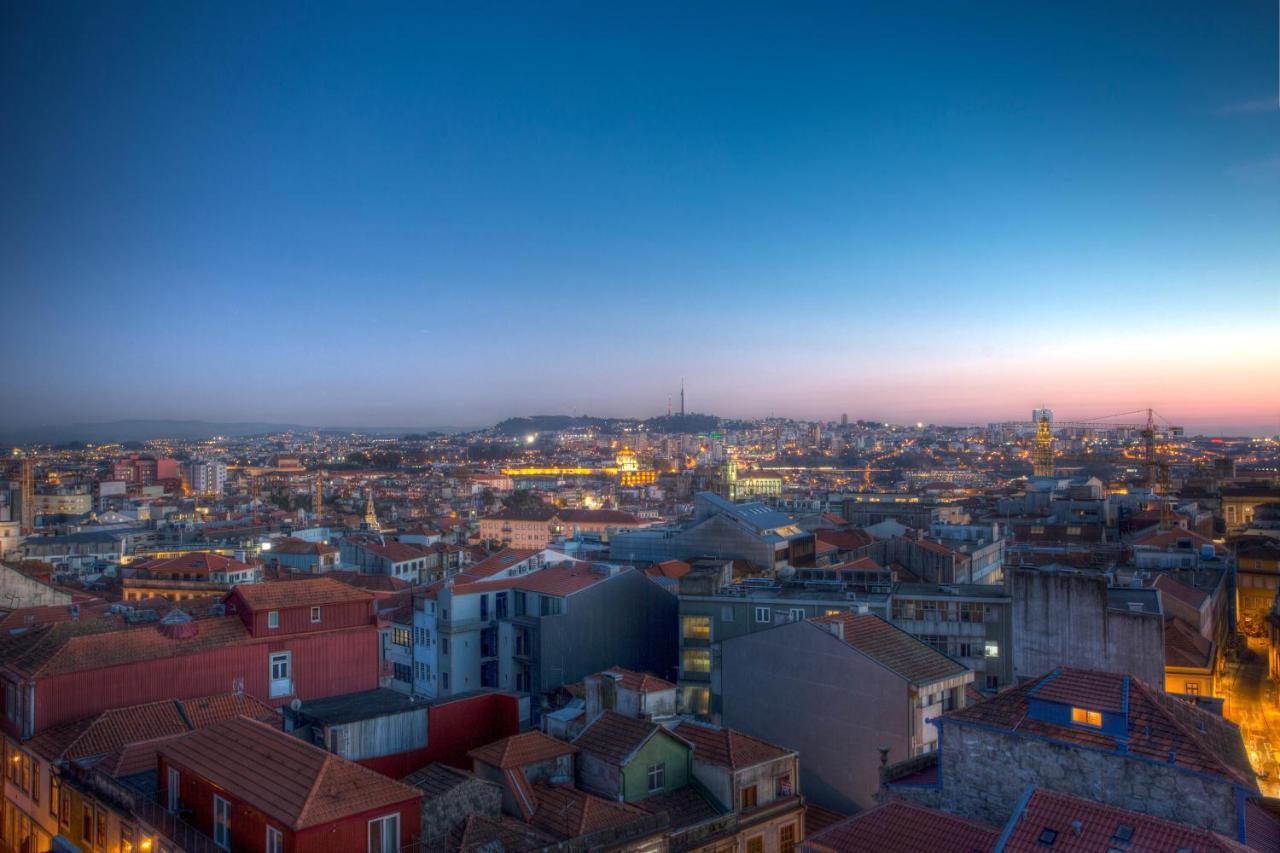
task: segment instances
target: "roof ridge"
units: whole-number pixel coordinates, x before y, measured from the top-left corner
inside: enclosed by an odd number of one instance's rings
[[[324,780],[331,768],[336,757],[331,753],[326,752],[320,768],[313,778],[313,782],[304,800],[294,824],[291,828],[295,831],[307,825],[306,820]]]
[[[1209,749],[1201,742],[1200,733],[1191,729],[1160,700],[1156,698],[1152,689],[1139,679],[1131,678],[1131,682],[1137,684],[1145,699],[1178,729],[1200,752],[1206,755],[1212,762],[1233,779],[1243,782],[1248,782],[1237,770],[1229,764],[1213,749]],[[1207,712],[1188,704],[1188,709],[1210,716]]]

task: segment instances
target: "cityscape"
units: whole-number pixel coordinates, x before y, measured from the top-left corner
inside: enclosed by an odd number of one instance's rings
[[[1280,850],[1280,43],[1280,9],[1269,4],[854,4],[844,7],[361,6],[11,3],[0,14],[0,91],[9,121],[0,141],[0,565],[0,853],[795,853],[1233,853]]]

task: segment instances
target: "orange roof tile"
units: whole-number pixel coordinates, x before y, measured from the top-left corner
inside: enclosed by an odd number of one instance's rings
[[[996,828],[901,800],[894,800],[810,833],[803,844],[806,849],[831,853],[943,853],[982,853],[993,848],[1000,835]]]
[[[306,607],[355,601],[372,601],[374,596],[368,592],[327,577],[321,577],[305,580],[267,582],[237,585],[229,595],[238,595],[252,611],[285,609],[295,607]]]
[[[536,731],[532,731],[511,736],[469,751],[467,755],[475,760],[504,770],[521,767],[578,752],[577,747]]]
[[[616,665],[595,675],[599,677],[617,677],[613,679],[624,688],[644,693],[649,693],[675,689],[676,685],[666,680],[650,674],[636,672]]]
[[[237,717],[199,730],[160,745],[159,752],[164,759],[224,789],[295,831],[336,821],[352,815],[421,799],[421,792],[266,725],[243,717]]]
[[[695,759],[735,769],[748,767],[796,754],[791,751],[731,729],[683,720],[673,731],[693,746]]]
[[[571,839],[608,829],[618,828],[648,817],[648,813],[634,806],[601,798],[567,785],[550,785],[543,781],[533,785],[538,807],[530,823],[535,827],[563,838]]]

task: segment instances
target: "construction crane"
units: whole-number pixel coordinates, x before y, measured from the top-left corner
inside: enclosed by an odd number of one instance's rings
[[[1170,424],[1151,408],[1075,421],[1051,421],[1044,415],[1037,421],[1012,423],[1013,427],[1035,427],[1036,433],[1033,454],[1033,470],[1036,476],[1052,476],[1054,468],[1054,430],[1066,429],[1087,432],[1101,432],[1117,430],[1137,431],[1143,440],[1144,466],[1148,486],[1154,490],[1160,485],[1159,462],[1157,455],[1157,438],[1165,439],[1184,435],[1184,428]],[[1110,419],[1145,414],[1145,422],[1121,422]]]

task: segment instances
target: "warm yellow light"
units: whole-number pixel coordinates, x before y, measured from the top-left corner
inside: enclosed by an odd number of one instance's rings
[[[140,845],[141,850],[145,851],[149,851],[152,846],[152,840],[149,838],[143,838]]]

